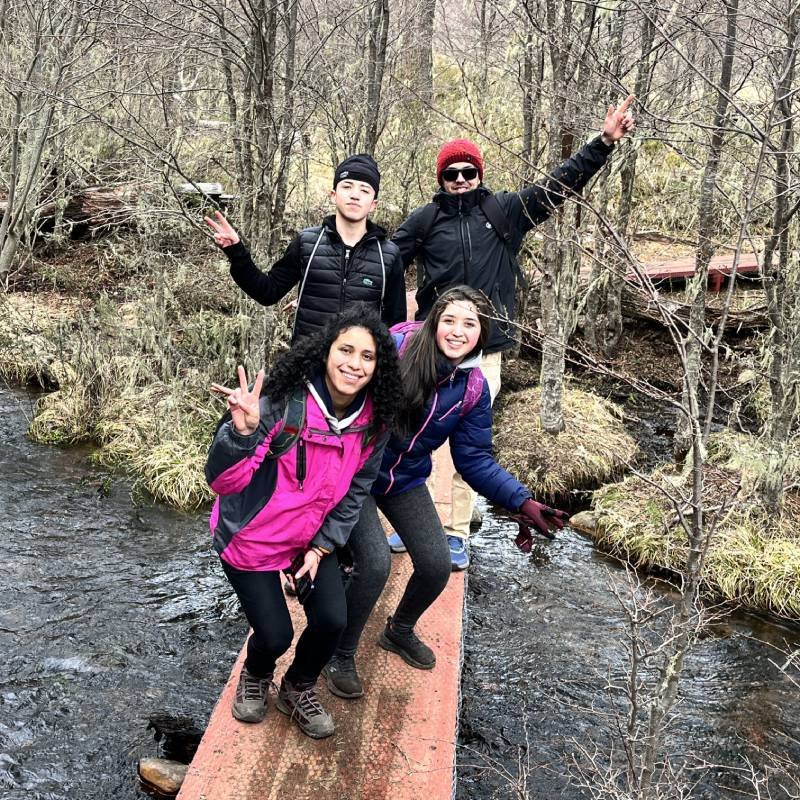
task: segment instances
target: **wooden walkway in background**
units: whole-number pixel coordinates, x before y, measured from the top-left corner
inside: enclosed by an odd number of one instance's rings
[[[450,800],[453,794],[462,646],[463,574],[454,572],[444,593],[422,618],[416,630],[436,650],[437,664],[431,672],[413,669],[395,655],[383,650],[375,643],[388,615],[394,610],[411,571],[408,555],[395,556],[389,583],[365,630],[356,660],[366,689],[362,699],[342,700],[330,694],[321,678],[318,687],[323,704],[334,717],[337,729],[333,736],[320,742],[307,738],[272,703],[265,721],[253,726],[233,719],[230,708],[245,651],[240,654],[218,702],[177,799],[186,800]],[[445,447],[435,455],[434,496],[443,518],[449,513],[452,462]],[[305,621],[298,603],[288,599],[296,632],[302,629]],[[277,681],[288,664],[287,656],[278,662]]]
[[[680,279],[687,280],[695,275],[695,258],[692,256],[680,259],[649,262],[642,265],[645,273],[651,281],[656,282],[664,280]],[[712,258],[709,263],[708,272],[708,284],[711,291],[717,293],[721,290],[724,278],[731,275],[733,267],[733,255],[723,255]],[[737,275],[758,275],[760,268],[760,263],[758,257],[752,254],[741,255],[737,270]],[[588,282],[591,274],[591,266],[581,268],[581,277],[584,282]],[[629,271],[626,275],[626,280],[637,283],[638,277],[635,272]]]

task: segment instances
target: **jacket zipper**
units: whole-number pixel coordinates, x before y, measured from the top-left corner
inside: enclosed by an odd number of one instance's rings
[[[467,267],[467,262],[464,237],[464,225],[462,208],[463,206],[463,199],[459,196],[458,206],[459,228],[461,243],[463,271],[463,280],[464,284],[468,284]]]
[[[340,307],[339,309],[340,313],[344,310],[346,285],[347,281],[347,275],[351,250],[352,248],[346,247],[344,252],[342,282],[340,292]]]
[[[404,456],[410,452],[418,439],[429,423],[432,418],[435,411],[438,398],[438,388],[435,392],[431,409],[427,418],[418,432],[413,437],[407,449],[401,452],[396,461],[389,470],[389,483],[386,490],[386,494],[389,493],[394,483],[394,470],[398,467]]]
[[[306,450],[304,441],[301,437],[297,443],[296,462],[296,475],[298,482],[300,491],[302,491],[304,482],[306,475]]]

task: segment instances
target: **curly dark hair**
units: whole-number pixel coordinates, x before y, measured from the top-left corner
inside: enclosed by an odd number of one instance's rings
[[[330,319],[321,331],[304,336],[277,359],[261,392],[274,400],[287,398],[296,387],[301,386],[325,370],[330,348],[341,332],[353,327],[362,327],[371,333],[376,345],[376,368],[369,386],[377,420],[387,427],[392,427],[404,397],[396,348],[393,339],[377,313],[369,306],[362,304],[355,304],[339,315]]]

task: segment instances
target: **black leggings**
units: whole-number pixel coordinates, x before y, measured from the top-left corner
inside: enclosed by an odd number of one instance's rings
[[[451,558],[448,544],[436,508],[425,484],[398,495],[368,497],[363,504],[358,522],[352,532],[349,541],[354,563],[354,569],[347,590],[347,625],[336,652],[341,657],[354,655],[364,627],[388,579],[391,563],[391,556],[386,537],[377,514],[379,508],[401,537],[411,558],[414,570],[393,617],[393,626],[400,631],[412,629],[420,617],[432,604],[446,586],[451,572]]]
[[[279,571],[257,572],[236,570],[222,561],[223,570],[236,593],[253,632],[248,640],[245,666],[252,675],[264,678],[273,674],[277,659],[290,648],[294,633],[290,616],[281,585],[281,576]],[[322,560],[315,578],[315,587],[303,607],[308,624],[299,639],[295,648],[294,659],[286,672],[286,677],[294,686],[307,686],[313,684],[334,652],[347,620],[345,593],[336,555],[331,553]]]

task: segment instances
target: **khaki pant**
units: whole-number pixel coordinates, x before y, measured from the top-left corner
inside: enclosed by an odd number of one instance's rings
[[[451,522],[443,527],[447,536],[455,536],[466,539],[469,535],[470,525],[476,494],[462,478],[458,472],[453,473],[451,495]],[[501,352],[483,355],[481,363],[481,369],[488,383],[492,404],[501,387]]]

